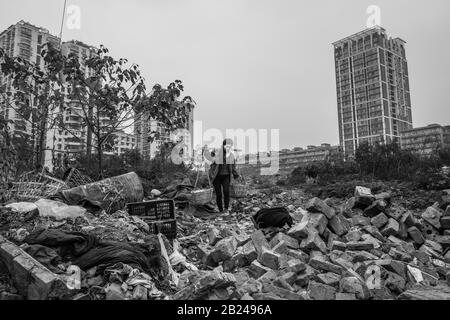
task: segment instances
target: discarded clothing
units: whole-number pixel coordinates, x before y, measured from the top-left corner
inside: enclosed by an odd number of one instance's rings
[[[59,255],[64,258],[68,256],[75,257],[79,256],[87,252],[97,245],[98,241],[95,236],[80,232],[67,232],[56,229],[47,229],[45,230],[36,231],[27,236],[24,240],[25,243],[32,244],[38,244],[53,248],[57,248]]]
[[[292,227],[293,220],[289,213],[287,209],[283,207],[276,207],[274,208],[265,208],[258,211],[253,217],[254,220],[258,228],[277,227],[281,228],[287,224]]]
[[[97,247],[93,248],[75,260],[74,263],[84,270],[96,266],[100,269],[105,266],[113,265],[120,262],[124,263],[149,273],[155,272],[155,269],[159,269],[159,260],[154,258],[160,258],[155,253],[145,256],[144,251],[139,244],[124,243],[116,242],[102,242]]]
[[[33,244],[35,245],[30,245],[24,248],[25,253],[26,252],[46,267],[51,271],[55,273],[65,273],[60,269],[56,266],[61,263],[61,258],[56,251],[48,247],[37,244]]]
[[[82,269],[86,270],[94,266],[105,267],[121,262],[126,263],[134,267],[149,273],[155,272],[161,270],[160,251],[159,246],[152,247],[148,244],[126,243],[108,241],[100,242],[95,235],[78,232],[67,232],[55,229],[49,229],[34,232],[26,237],[24,242],[30,244],[38,244],[49,247],[57,251],[62,258],[71,260]]]
[[[214,206],[210,204],[198,205],[190,203],[188,207],[185,209],[185,213],[189,215],[192,215],[197,218],[205,219],[209,219],[217,216],[217,212],[215,207]]]
[[[184,183],[173,186],[170,186],[164,190],[164,191],[161,196],[165,198],[173,199],[177,201],[187,201],[189,198],[189,194],[191,190],[193,190],[194,186],[189,183],[183,184]]]

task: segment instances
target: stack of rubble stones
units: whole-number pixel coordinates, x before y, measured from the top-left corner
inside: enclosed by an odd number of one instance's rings
[[[212,227],[208,233],[208,244],[197,244],[198,256],[203,266],[214,271],[199,271],[189,275],[190,279],[175,298],[211,299],[215,298],[253,300],[265,299],[312,300],[399,299],[450,299],[450,293],[450,211],[450,190],[444,191],[440,202],[428,208],[420,215],[392,206],[390,193],[373,194],[369,188],[357,186],[353,197],[338,207],[334,207],[330,200],[312,199],[306,203],[305,209],[299,208],[291,212],[295,222],[292,227],[258,230],[252,234],[238,233],[228,228],[219,229]],[[211,298],[211,289],[217,290]]]

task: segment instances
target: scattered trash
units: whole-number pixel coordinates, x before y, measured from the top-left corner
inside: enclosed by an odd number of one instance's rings
[[[34,203],[38,209],[40,217],[52,217],[58,220],[62,220],[70,218],[73,219],[84,216],[86,212],[85,208],[77,206],[70,206],[62,202],[45,199],[40,199]]]
[[[106,179],[66,190],[62,190],[60,194],[65,202],[74,205],[79,205],[82,201],[87,200],[93,203],[99,203],[106,212],[111,213],[116,211],[124,207],[126,203],[137,202],[141,202],[144,196],[143,189],[140,179],[134,172],[131,172],[126,174]]]
[[[197,203],[192,198],[193,186],[187,180],[161,191],[153,189],[144,201],[142,185],[135,173],[86,184],[80,172],[74,171],[64,181],[68,185],[80,184],[71,189],[60,189],[60,195],[12,203],[0,209],[0,249],[0,260],[12,259],[19,249],[40,270],[44,270],[58,290],[45,291],[34,298],[49,299],[64,297],[79,300],[223,299],[419,299],[450,298],[449,276],[450,258],[449,192],[443,191],[434,204],[419,207],[409,203],[418,200],[414,193],[398,189],[384,190],[358,186],[347,191],[347,197],[311,195],[301,190],[277,188],[251,189],[248,183],[245,197],[233,198],[230,213],[218,213],[213,202]],[[29,298],[27,289],[30,283],[13,276],[18,270],[10,268],[11,277],[6,278],[7,285],[0,286],[0,294],[11,299]]]

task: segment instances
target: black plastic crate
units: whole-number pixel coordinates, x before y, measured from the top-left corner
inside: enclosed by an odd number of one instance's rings
[[[177,229],[176,220],[174,219],[158,221],[150,221],[144,217],[143,216],[143,220],[149,225],[150,231],[151,233],[156,234],[160,233],[165,235],[169,240],[172,240],[176,238],[177,234]]]
[[[153,201],[134,203],[128,203],[127,208],[129,215],[144,217],[148,220],[152,221],[163,220],[175,219],[175,205],[173,200],[153,200]]]

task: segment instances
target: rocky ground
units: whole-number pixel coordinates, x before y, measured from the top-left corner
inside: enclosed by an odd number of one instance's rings
[[[372,190],[357,185],[346,192],[329,190],[317,192],[321,187],[296,188],[276,187],[249,190],[247,197],[233,200],[231,213],[226,214],[197,212],[193,207],[176,208],[178,238],[170,243],[165,238],[162,245],[141,218],[130,216],[124,210],[111,214],[87,212],[75,218],[56,219],[42,215],[32,208],[18,210],[4,207],[0,211],[0,257],[4,262],[13,257],[14,267],[23,255],[33,265],[27,270],[39,285],[38,292],[46,292],[45,296],[33,294],[36,298],[51,298],[56,283],[67,284],[67,274],[72,265],[71,261],[49,262],[38,256],[27,256],[27,243],[23,242],[27,235],[40,228],[80,232],[93,235],[101,240],[143,244],[150,243],[157,249],[159,260],[157,272],[149,274],[123,263],[106,269],[94,267],[81,271],[81,287],[76,290],[59,289],[67,299],[278,299],[313,300],[332,299],[343,300],[366,299],[450,299],[450,190],[435,192],[405,189],[385,184],[372,186]],[[251,218],[262,208],[285,207],[294,221],[292,226],[256,228]],[[0,299],[30,298],[29,287],[27,296],[21,288],[16,288],[19,282],[11,270],[23,270],[22,266],[12,269],[0,264]],[[41,287],[50,289],[42,291]]]

